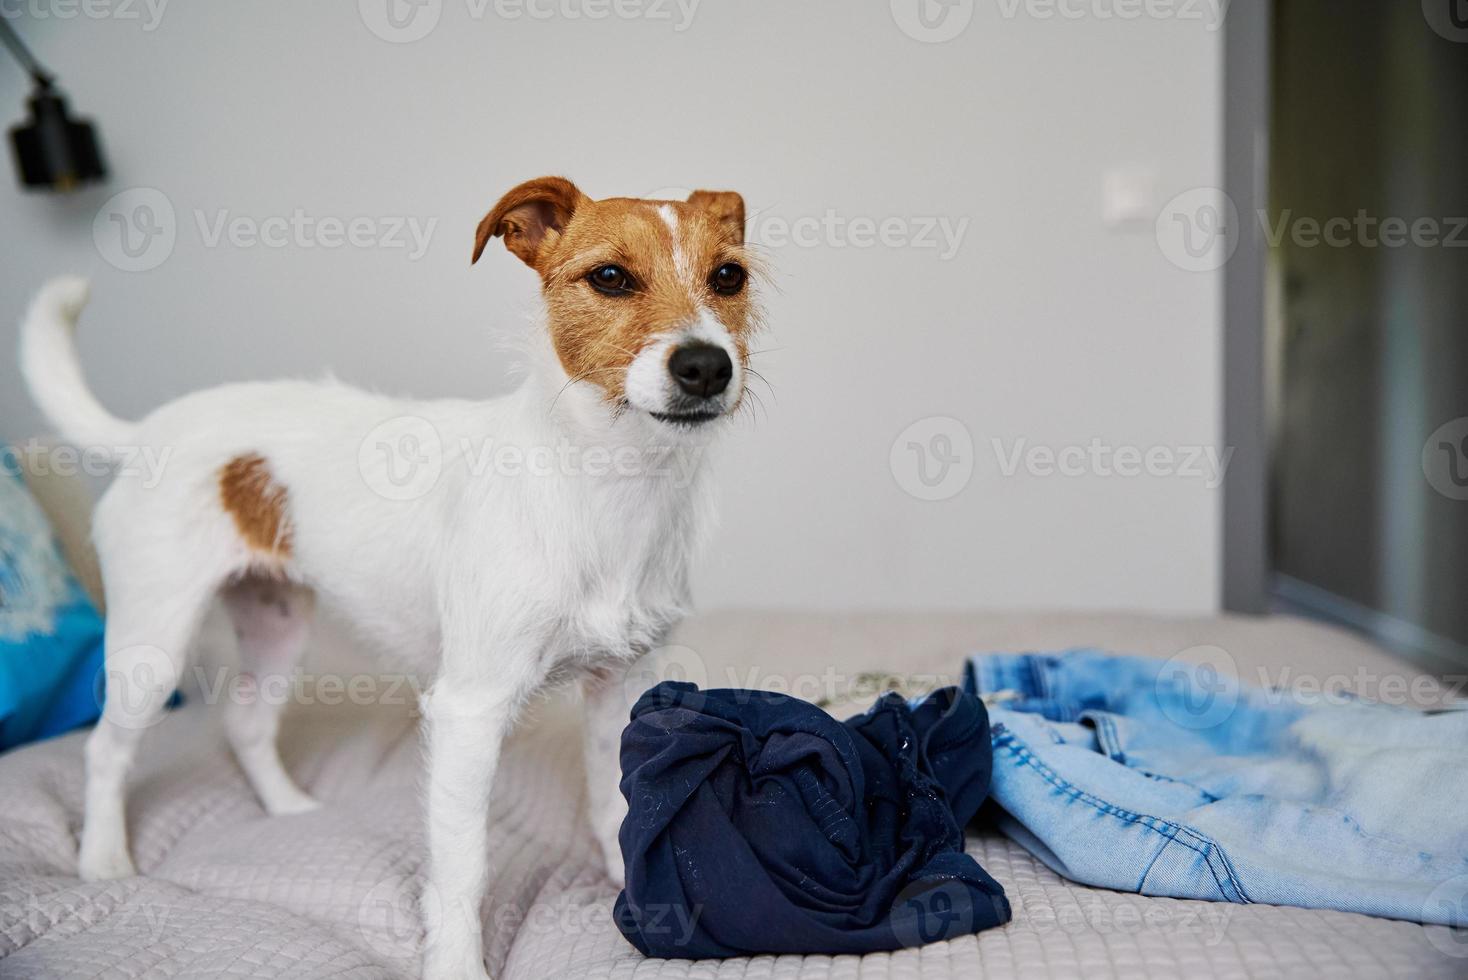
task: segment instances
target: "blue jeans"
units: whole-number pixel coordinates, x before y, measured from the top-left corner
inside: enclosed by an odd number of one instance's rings
[[[1207,667],[1085,650],[1062,654],[980,655],[966,665],[965,688],[990,700],[993,770],[991,797],[1003,809],[1002,828],[1059,874],[1087,884],[1149,895],[1336,909],[1429,923],[1468,926],[1468,710],[1423,712],[1356,701],[1311,704],[1293,695],[1251,688]]]

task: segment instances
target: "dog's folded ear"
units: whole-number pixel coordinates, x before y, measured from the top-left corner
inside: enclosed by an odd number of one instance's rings
[[[687,203],[708,212],[733,239],[736,244],[743,244],[744,237],[745,212],[743,198],[737,192],[722,191],[694,190],[688,198]]]
[[[552,176],[527,181],[515,187],[504,195],[478,225],[471,264],[479,259],[490,238],[503,235],[507,249],[527,264],[538,269],[537,257],[545,253],[556,241],[578,207],[589,200],[574,184],[564,178]]]

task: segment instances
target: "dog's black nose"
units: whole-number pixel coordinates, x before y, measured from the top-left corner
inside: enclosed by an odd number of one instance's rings
[[[687,394],[698,397],[710,397],[720,394],[727,388],[733,373],[732,361],[726,351],[720,347],[706,344],[697,344],[682,347],[675,351],[669,361],[669,370],[681,389]]]

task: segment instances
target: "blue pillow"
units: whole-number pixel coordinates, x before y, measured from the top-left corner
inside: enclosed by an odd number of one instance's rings
[[[0,751],[94,722],[100,713],[95,684],[103,663],[103,620],[65,562],[45,515],[30,494],[9,451],[0,446]]]

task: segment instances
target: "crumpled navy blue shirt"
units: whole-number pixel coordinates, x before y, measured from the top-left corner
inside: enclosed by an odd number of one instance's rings
[[[987,714],[982,701],[953,687],[936,692],[914,709],[896,694],[885,695],[866,713],[840,723],[814,705],[783,694],[741,690],[701,690],[686,682],[663,682],[642,695],[622,736],[621,763],[629,813],[620,831],[627,885],[616,901],[614,918],[627,939],[647,956],[694,959],[762,954],[860,954],[917,945],[979,931],[1009,921],[1010,909],[1001,886],[963,849],[963,829],[987,796],[992,761]]]

